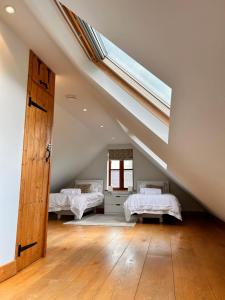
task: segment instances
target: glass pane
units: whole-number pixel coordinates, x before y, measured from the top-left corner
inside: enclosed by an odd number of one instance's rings
[[[133,171],[131,170],[125,170],[124,173],[124,188],[129,188],[127,187],[133,186]]]
[[[171,99],[172,89],[158,78],[136,61],[124,52],[114,44],[102,35],[100,35],[103,43],[107,52],[107,56],[113,61],[127,73],[148,91],[153,94],[157,97],[168,106],[170,107]]]
[[[120,169],[120,161],[118,160],[112,160],[111,163],[111,169]]]
[[[124,169],[133,169],[133,160],[124,160]]]
[[[120,184],[119,175],[119,171],[115,170],[112,170],[111,173],[111,186],[115,188],[119,188]]]

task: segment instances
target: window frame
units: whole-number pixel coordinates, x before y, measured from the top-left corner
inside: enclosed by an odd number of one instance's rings
[[[139,82],[135,79],[127,72],[123,69],[121,67],[108,57],[106,56],[102,61],[101,63],[103,64],[109,69],[116,75],[123,80],[125,84],[133,89],[140,95],[146,99],[150,106],[151,104],[155,107],[160,111],[167,117],[169,118],[170,114],[170,107],[169,107],[161,100],[155,95],[149,91]]]
[[[112,160],[108,160],[108,186],[111,186],[111,172],[112,170],[116,170],[119,171],[119,187],[117,188],[112,187],[114,191],[119,191],[121,190],[126,191],[129,189],[124,187],[124,171],[132,171],[133,182],[134,184],[134,175],[133,159],[129,159],[127,160],[132,160],[132,166],[133,168],[124,168],[124,160],[117,160],[120,162],[119,165],[120,166],[119,169],[115,169],[111,167],[112,163]]]

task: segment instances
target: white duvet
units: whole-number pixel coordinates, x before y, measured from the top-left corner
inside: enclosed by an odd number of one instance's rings
[[[88,208],[94,207],[100,205],[103,201],[103,194],[98,192],[94,192],[92,193],[87,193],[79,195],[69,195],[70,209],[75,215],[77,219],[81,219],[85,210]]]
[[[134,214],[168,214],[180,220],[182,220],[180,203],[179,202],[175,196],[171,194],[162,194],[158,195],[146,194],[134,194],[129,196],[127,200],[125,201],[124,206],[125,217],[127,222],[130,221],[131,215]]]
[[[49,196],[49,207],[48,211],[51,212],[55,212],[63,210],[65,210],[69,209],[69,201],[68,196],[67,194],[59,193],[51,193]]]
[[[86,193],[79,195],[70,194],[66,194],[60,193],[50,194],[49,205],[49,212],[55,211],[53,212],[55,212],[63,210],[70,210],[73,212],[77,219],[81,219],[85,210],[88,208],[95,207],[99,205],[103,202],[103,198],[104,198],[103,194],[99,192],[95,192],[91,193]]]

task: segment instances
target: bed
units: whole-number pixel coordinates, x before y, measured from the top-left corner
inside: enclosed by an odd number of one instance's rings
[[[170,215],[182,221],[181,212],[181,207],[179,202],[177,198],[173,195],[169,193],[169,183],[161,181],[137,181],[137,194],[133,194],[128,197],[124,204],[124,210],[126,221],[129,222],[131,218],[131,216],[135,214],[138,215],[141,221],[146,217],[151,218],[159,218],[160,223],[164,222],[163,221],[163,215],[166,214]],[[159,194],[149,194],[139,193],[146,189],[146,186],[154,186],[155,190],[159,189],[163,192]]]
[[[74,219],[81,219],[84,213],[90,210],[94,210],[103,203],[104,196],[103,193],[103,180],[76,180],[75,183],[76,185],[89,184],[91,185],[91,192],[78,194],[71,191],[74,189],[65,189],[59,193],[51,193],[49,199],[49,212],[55,212],[60,220],[61,215],[74,215]]]

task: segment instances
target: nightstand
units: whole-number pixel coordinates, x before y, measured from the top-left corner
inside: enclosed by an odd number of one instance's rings
[[[105,193],[104,204],[104,214],[113,215],[115,214],[122,215],[124,214],[124,209],[123,205],[126,200],[130,194],[129,192],[121,192],[117,191],[119,192],[107,192]]]

